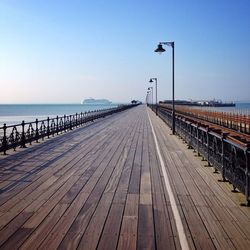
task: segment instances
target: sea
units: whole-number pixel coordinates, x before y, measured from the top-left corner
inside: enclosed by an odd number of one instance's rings
[[[11,125],[20,124],[22,121],[29,122],[35,121],[36,119],[41,120],[48,118],[48,117],[53,118],[57,116],[70,115],[83,112],[110,108],[117,107],[119,104],[99,105],[94,105],[72,104],[0,104],[0,127],[2,127],[4,123],[7,125]]]
[[[82,112],[109,108],[116,107],[120,104],[100,105],[93,105],[71,104],[0,104],[0,126],[1,128],[5,122],[7,126],[8,125],[20,124],[22,121],[29,122],[35,121],[37,119],[42,120],[48,117],[52,118],[57,116],[69,115],[73,115],[73,114]],[[227,112],[238,113],[243,114],[250,115],[250,103],[236,103],[236,107],[202,107],[204,109]]]

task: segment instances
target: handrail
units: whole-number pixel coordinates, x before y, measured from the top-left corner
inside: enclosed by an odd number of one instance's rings
[[[8,125],[4,124],[0,129],[0,150],[5,156],[7,150],[12,149],[15,151],[17,147],[26,148],[28,143],[31,145],[33,141],[39,142],[40,139],[44,140],[45,137],[50,138],[50,136],[54,136],[60,133],[66,132],[74,128],[82,125],[88,122],[93,121],[100,118],[137,106],[137,104],[131,104],[127,105],[121,105],[117,107],[110,108],[83,112],[70,115],[58,116],[41,120],[36,119],[35,121],[31,122],[27,122],[23,121],[20,123],[13,125]]]

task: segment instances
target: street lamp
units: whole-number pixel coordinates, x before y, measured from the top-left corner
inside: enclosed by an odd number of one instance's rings
[[[148,87],[149,92],[151,88],[152,89],[152,93],[150,94],[152,94],[151,98],[152,100],[152,104],[151,102],[152,106],[152,111],[153,109],[153,87],[151,86],[152,87]]]
[[[171,46],[172,48],[172,133],[175,134],[175,106],[174,89],[174,46],[174,42],[160,42],[157,47],[154,51],[160,54],[166,51],[163,47],[162,45],[164,45]]]
[[[155,93],[156,98],[155,96],[156,100],[156,115],[158,115],[158,108],[157,95],[157,78],[150,78],[149,82],[152,83],[155,81],[156,85],[155,90],[156,88],[156,95]]]

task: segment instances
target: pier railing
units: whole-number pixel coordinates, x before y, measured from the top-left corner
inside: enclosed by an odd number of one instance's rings
[[[36,119],[36,120],[32,122],[28,122],[22,121],[21,123],[13,125],[8,125],[4,124],[0,129],[0,152],[6,153],[7,150],[12,149],[15,151],[17,147],[26,148],[28,144],[32,144],[32,142],[39,142],[39,140],[43,140],[46,138],[50,138],[50,136],[54,136],[59,134],[65,132],[82,125],[100,118],[128,109],[132,107],[137,106],[136,104],[130,105],[121,105],[117,107],[78,113],[70,115],[58,116],[52,118],[48,117],[47,119],[41,120]]]
[[[177,105],[175,109],[178,113],[189,116],[190,117],[196,118],[216,124],[236,131],[246,134],[250,135],[250,115],[248,114],[244,114],[237,112],[238,113],[228,112],[216,111],[210,110],[206,110],[199,108],[192,108],[188,107],[180,106]],[[172,109],[171,105],[161,104],[160,107],[170,110]]]
[[[197,153],[207,160],[208,164],[213,166],[215,170],[221,173],[223,181],[229,181],[233,187],[233,191],[237,189],[244,194],[245,194],[247,203],[250,206],[250,143],[238,143],[228,137],[226,133],[221,133],[206,127],[202,126],[198,123],[192,123],[185,118],[179,115],[176,115],[176,133],[185,140],[189,147],[197,151]],[[172,120],[172,114],[170,110],[159,107],[158,110],[158,114],[171,128]]]

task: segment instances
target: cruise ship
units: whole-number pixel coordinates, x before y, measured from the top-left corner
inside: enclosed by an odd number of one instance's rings
[[[81,104],[86,105],[110,105],[112,102],[106,99],[101,99],[87,98],[88,99],[84,99],[81,103]]]

